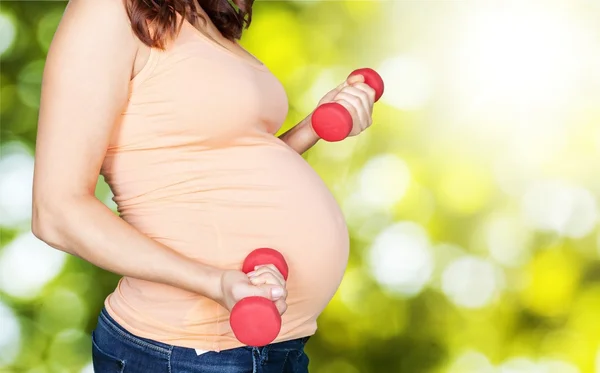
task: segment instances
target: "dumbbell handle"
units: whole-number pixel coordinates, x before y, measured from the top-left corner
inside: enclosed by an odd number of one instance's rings
[[[340,104],[333,102],[329,102],[319,106],[312,114],[311,123],[316,134],[322,139],[331,142],[340,141],[346,138],[351,132],[353,123],[350,113]],[[369,68],[362,68],[353,71],[349,76],[360,75],[364,77],[365,83],[375,90],[375,101],[378,101],[383,94],[384,90],[384,85],[383,80],[377,72]]]
[[[280,331],[281,327],[281,317],[274,303],[270,300],[266,298],[257,296],[252,296],[244,298],[236,303],[231,311],[230,318],[230,325],[234,334],[239,341],[249,346],[257,347],[261,347],[270,343],[276,338]],[[253,271],[256,266],[261,265],[273,264],[280,272],[287,281],[288,275],[288,266],[282,254],[275,250],[267,248],[261,248],[253,251],[246,258],[242,266],[242,271],[247,274]]]

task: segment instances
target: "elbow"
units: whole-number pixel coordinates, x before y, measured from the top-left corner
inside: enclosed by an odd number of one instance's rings
[[[62,237],[60,227],[62,219],[61,214],[59,211],[44,204],[34,202],[32,208],[31,231],[34,236],[52,247],[65,251],[61,249],[64,245],[64,237]]]
[[[78,201],[68,198],[55,198],[52,200],[61,201],[60,204],[56,203],[47,203],[34,198],[32,204],[31,231],[34,236],[54,249],[76,256],[80,256],[77,252],[76,248],[80,239],[77,234],[82,231],[78,218],[72,216],[77,215]]]
[[[52,223],[51,225],[52,217],[52,213],[50,213],[46,207],[34,201],[32,208],[31,227],[31,231],[34,236],[42,241],[47,242],[52,234],[50,233],[52,229]]]

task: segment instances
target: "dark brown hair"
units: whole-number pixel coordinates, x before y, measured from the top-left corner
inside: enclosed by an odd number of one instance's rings
[[[166,43],[177,35],[180,25],[177,19],[177,12],[192,25],[196,25],[198,20],[206,21],[197,7],[201,7],[224,37],[230,40],[240,39],[244,28],[248,28],[251,21],[253,0],[125,0],[128,15],[135,35],[145,44],[149,46],[163,49]]]

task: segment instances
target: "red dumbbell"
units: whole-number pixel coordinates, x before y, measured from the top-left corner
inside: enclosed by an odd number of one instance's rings
[[[230,325],[234,334],[239,341],[249,346],[258,347],[264,346],[272,342],[276,338],[280,331],[281,327],[281,317],[274,303],[270,300],[266,298],[257,296],[253,296],[244,298],[235,304],[230,315]],[[242,267],[242,271],[247,274],[253,271],[256,266],[260,265],[273,264],[280,272],[287,281],[288,274],[288,266],[282,254],[275,250],[267,248],[262,248],[252,251],[246,258]]]
[[[335,102],[331,102],[320,105],[313,113],[311,120],[313,128],[318,136],[324,140],[331,142],[340,141],[344,139],[350,134],[353,124],[352,118],[349,112],[341,105]],[[352,72],[349,76],[358,75],[362,75],[365,79],[365,83],[376,91],[375,101],[378,101],[383,94],[384,90],[384,83],[380,75],[372,69],[368,68],[361,68]]]

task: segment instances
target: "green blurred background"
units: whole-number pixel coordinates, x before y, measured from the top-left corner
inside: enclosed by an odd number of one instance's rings
[[[284,83],[292,105],[284,131],[309,113],[322,95],[342,81],[353,68],[368,66],[379,70],[386,82],[386,94],[376,106],[373,127],[360,136],[335,144],[320,143],[304,156],[328,184],[345,211],[351,234],[352,255],[342,286],[320,319],[320,330],[308,345],[313,373],[402,372],[421,373],[600,373],[600,237],[597,202],[600,187],[600,0],[443,1],[258,1],[253,23],[241,43],[264,62]],[[67,2],[61,1],[0,1],[0,371],[36,373],[91,372],[90,334],[105,296],[113,290],[117,277],[55,250],[35,239],[29,231],[34,144],[42,71],[48,46]],[[96,196],[114,208],[109,189],[99,180]]]

